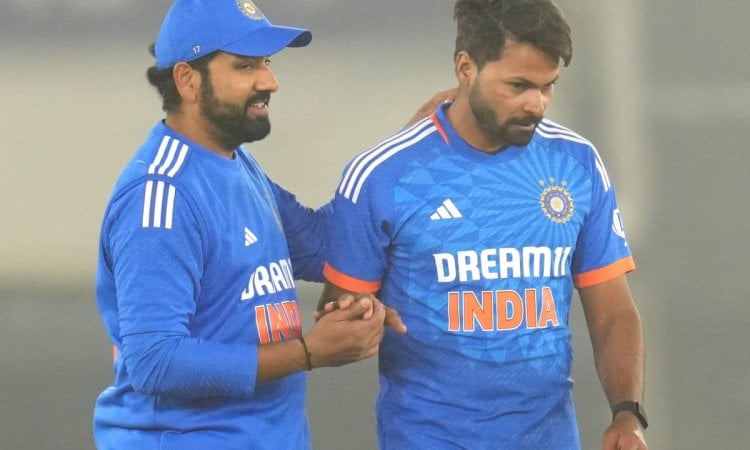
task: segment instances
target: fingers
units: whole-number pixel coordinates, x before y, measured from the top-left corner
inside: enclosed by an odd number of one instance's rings
[[[439,105],[448,101],[451,101],[455,99],[457,92],[457,88],[453,88],[444,91],[438,92],[419,108],[412,118],[407,122],[406,126],[412,125],[433,112],[437,109]]]
[[[455,100],[458,89],[456,88],[452,88],[441,92],[435,95],[432,101],[437,104],[443,103]]]
[[[349,294],[341,295],[338,300],[333,302],[329,302],[325,307],[331,306],[332,310],[341,309],[346,309],[350,307],[355,301],[354,295]]]
[[[312,347],[311,352],[316,352],[316,364],[322,366],[337,366],[365,359],[377,354],[385,332],[385,325],[389,326],[398,334],[405,334],[407,329],[396,310],[385,306],[370,293],[352,295],[350,294],[343,295],[336,301],[323,304],[321,310],[314,313],[317,324],[308,336],[308,347]]]
[[[616,420],[611,423],[604,435],[602,441],[602,450],[648,450],[642,428],[638,425],[632,425],[624,420]]]
[[[338,310],[349,310],[349,314],[343,315],[339,315],[340,320],[346,320],[341,317],[349,317],[350,320],[357,319],[369,320],[374,317],[378,307],[382,307],[382,305],[372,294],[366,293],[360,293],[355,296],[348,294],[342,295],[338,300],[325,303],[322,310],[314,312],[313,316],[318,320],[325,315]]]
[[[355,297],[349,294],[345,294],[340,297],[338,301],[327,303],[324,307],[323,315],[332,317],[336,320],[370,319],[372,317],[375,299],[369,294],[359,294]]]
[[[340,303],[337,301],[331,301],[326,303],[325,303],[322,310],[316,312],[320,314],[321,316],[341,308]],[[348,305],[347,303],[344,308],[341,309],[345,309]]]
[[[376,316],[377,308],[383,308],[382,304],[373,296],[370,294],[359,294],[355,300],[357,302],[367,309],[365,311],[360,317],[365,320],[369,320]]]
[[[379,345],[384,333],[385,307],[376,308],[371,320],[358,320],[359,316],[367,311],[371,304],[369,300],[363,299],[353,303],[346,309],[338,309],[327,314],[320,320],[306,337],[308,347],[315,359],[315,366],[337,366],[358,361],[375,355],[379,349]]]
[[[326,303],[321,311],[315,311],[313,314],[314,320],[318,321],[325,315],[337,310],[344,310],[349,308],[356,303],[358,310],[364,308],[364,312],[357,318],[355,313],[351,314],[356,319],[371,320],[374,316],[377,321],[381,321],[399,335],[407,333],[407,327],[403,322],[397,310],[385,306],[376,298],[370,294],[360,294],[355,297],[348,295],[343,295],[339,300]],[[345,318],[339,317],[339,320],[346,320]]]
[[[338,300],[334,301],[330,301],[324,304],[322,309],[313,312],[313,317],[317,323],[320,319],[324,316],[330,313],[339,309],[346,309],[352,304],[354,299],[353,296],[346,294],[348,295],[342,295]]]
[[[393,308],[385,307],[385,325],[391,327],[392,330],[398,334],[404,334],[407,332],[407,328],[397,311]]]

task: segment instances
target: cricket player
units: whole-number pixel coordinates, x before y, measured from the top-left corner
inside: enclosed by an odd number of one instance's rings
[[[325,276],[328,282],[319,307],[325,314],[342,293],[377,292],[383,303],[398,310],[409,331],[403,336],[387,331],[379,351],[380,391],[377,400],[377,428],[381,449],[445,449],[578,450],[580,443],[571,388],[572,347],[568,319],[574,287],[579,291],[594,349],[597,371],[613,412],[613,420],[603,437],[602,449],[645,449],[644,374],[644,345],[640,317],[629,291],[626,274],[636,268],[624,231],[613,184],[595,147],[581,135],[544,117],[560,73],[560,62],[567,66],[573,53],[569,25],[552,0],[459,0],[454,4],[458,31],[454,58],[458,92],[455,102],[441,106],[432,115],[357,156],[346,166],[333,203],[336,221],[331,225]]]
[[[94,414],[94,437],[98,448],[131,450],[248,449],[309,449],[310,437],[305,410],[306,371],[318,367],[342,365],[375,355],[382,336],[386,311],[372,296],[344,297],[344,308],[320,320],[304,337],[294,279],[320,280],[326,221],[330,219],[330,208],[313,211],[300,205],[291,195],[269,179],[243,144],[264,138],[270,132],[269,103],[278,86],[269,65],[269,56],[289,47],[304,47],[312,39],[308,30],[273,25],[250,0],[177,0],[166,15],[153,50],[157,62],[148,72],[149,79],[162,96],[166,118],[156,124],[119,177],[108,203],[101,230],[96,296],[104,325],[115,347],[114,380],[97,398]]]

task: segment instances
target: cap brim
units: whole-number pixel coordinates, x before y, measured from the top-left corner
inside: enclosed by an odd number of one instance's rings
[[[260,57],[274,54],[282,50],[287,47],[303,47],[309,44],[312,38],[312,34],[308,30],[299,28],[272,25],[262,28],[234,42],[224,46],[220,50],[238,55],[252,57]]]

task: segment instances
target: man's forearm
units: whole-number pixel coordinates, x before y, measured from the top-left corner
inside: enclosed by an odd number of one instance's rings
[[[312,369],[312,364],[309,359],[310,357],[307,346],[300,338],[273,343],[260,345],[258,348],[258,365],[256,383],[262,383],[268,381],[298,372]]]
[[[628,400],[632,401],[643,402],[644,390],[645,356],[642,326],[640,318],[636,310],[632,310],[626,313],[621,313],[611,324],[603,326],[598,338],[592,338],[597,372],[611,408],[622,401]]]
[[[641,319],[630,293],[625,275],[606,282],[581,289],[580,294],[593,348],[597,372],[611,407],[622,401],[628,400],[642,402],[644,393],[645,354],[643,332]]]

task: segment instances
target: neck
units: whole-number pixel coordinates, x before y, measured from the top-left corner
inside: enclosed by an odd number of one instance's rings
[[[200,114],[188,114],[182,111],[174,113],[168,113],[166,118],[165,123],[169,128],[193,141],[201,146],[218,155],[226,158],[233,159],[234,155],[234,151],[241,143],[232,146],[218,142],[213,138],[206,122],[200,118]]]
[[[487,153],[497,153],[507,147],[503,143],[499,144],[493,140],[489,140],[481,130],[478,125],[475,117],[470,106],[467,92],[460,92],[453,103],[447,111],[447,116],[452,126],[463,140],[477,150]]]

